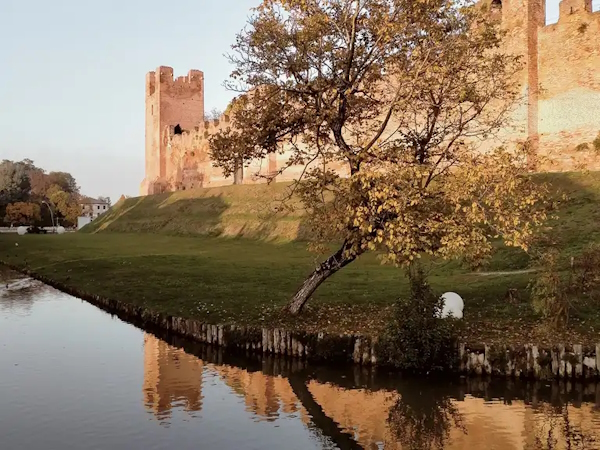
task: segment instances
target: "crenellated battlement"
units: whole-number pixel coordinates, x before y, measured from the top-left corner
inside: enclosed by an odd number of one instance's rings
[[[154,72],[150,72],[149,76],[154,73],[155,82],[168,87],[173,86],[187,86],[185,85],[194,86],[201,85],[204,79],[204,75],[202,71],[196,70],[190,70],[187,75],[174,78],[174,73],[173,68],[166,66],[161,66]]]
[[[146,74],[146,95],[149,96],[154,94],[156,87],[156,72],[152,71]]]
[[[547,34],[555,36],[549,41],[544,41],[543,45],[548,46],[552,49],[567,45],[572,45],[574,40],[579,41],[582,37],[586,40],[600,40],[600,11],[593,12],[580,9],[573,13],[563,13],[557,22],[546,25],[539,30],[541,35]]]
[[[487,12],[491,20],[501,22],[504,26],[510,30],[515,27],[523,26],[526,16],[530,26],[549,27],[556,27],[556,23],[546,25],[545,21],[547,0],[480,0],[480,4],[483,10]],[[593,0],[561,0],[559,4],[559,18],[557,23],[562,23],[566,21],[581,20],[581,19],[600,20],[600,11],[593,12]]]
[[[188,88],[191,90],[203,89],[204,75],[202,71],[198,70],[190,70],[187,75],[181,76],[174,78],[174,72],[172,68],[167,66],[161,66],[155,71],[148,72],[146,76],[146,95],[152,95],[155,93],[158,85],[163,90],[169,90],[184,91]]]
[[[559,5],[559,22],[566,20],[571,19],[576,15],[586,15],[592,13],[592,0],[562,0]]]

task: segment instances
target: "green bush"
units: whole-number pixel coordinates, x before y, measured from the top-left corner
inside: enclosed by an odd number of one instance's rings
[[[531,294],[531,300],[534,311],[542,316],[548,323],[551,327],[560,328],[568,324],[570,314],[572,310],[572,299],[569,293],[570,281],[567,274],[562,273],[560,269],[560,251],[554,248],[551,248],[539,255],[538,262],[541,268],[537,275],[530,283],[529,287]]]
[[[564,255],[556,248],[548,249],[539,256],[537,262],[541,270],[531,282],[529,286],[534,311],[539,314],[554,328],[567,327],[571,313],[575,310],[575,306],[594,306],[599,295],[600,287],[600,244],[591,244],[577,255],[570,258],[570,269],[564,270]]]
[[[378,342],[377,349],[379,360],[382,364],[394,366],[402,370],[410,372],[424,372],[445,371],[451,369],[457,360],[457,334],[459,323],[456,319],[447,318],[443,319],[439,318],[444,303],[441,297],[434,294],[426,280],[426,277],[421,267],[415,265],[408,270],[411,291],[408,299],[399,299],[395,305],[395,315]]]

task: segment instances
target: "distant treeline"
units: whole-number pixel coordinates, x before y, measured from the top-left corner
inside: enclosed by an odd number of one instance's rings
[[[74,177],[69,172],[47,172],[43,169],[35,166],[33,160],[26,159],[19,161],[3,160],[0,164],[0,220],[6,226],[30,225],[47,226],[52,226],[50,207],[54,216],[54,222],[66,226],[71,226],[77,223],[77,217],[81,215],[80,196],[79,187]]]

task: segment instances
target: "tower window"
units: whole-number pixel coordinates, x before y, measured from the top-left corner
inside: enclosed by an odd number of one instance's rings
[[[182,129],[180,125],[178,123],[174,128],[174,134],[179,135],[183,134],[182,133]]]

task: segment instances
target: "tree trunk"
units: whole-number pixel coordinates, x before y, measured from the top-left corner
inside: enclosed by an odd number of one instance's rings
[[[347,257],[344,252],[350,247],[346,241],[339,250],[318,266],[308,278],[303,283],[285,309],[293,315],[299,314],[306,303],[318,287],[329,277],[356,259],[358,255]]]
[[[305,380],[300,377],[296,374],[292,374],[288,380],[293,392],[309,414],[310,419],[317,428],[321,431],[324,436],[328,437],[335,443],[338,448],[343,449],[358,450],[363,448],[354,438],[351,434],[344,432],[336,422],[326,414],[321,406],[317,403],[309,389],[307,388]]]
[[[236,160],[235,164],[234,177],[234,184],[237,185],[243,184],[243,161],[239,160]]]

